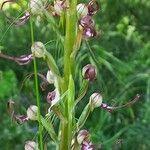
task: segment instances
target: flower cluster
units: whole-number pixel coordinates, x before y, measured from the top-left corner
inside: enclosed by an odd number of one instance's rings
[[[40,107],[38,103],[38,107],[35,105],[30,105],[27,110],[25,115],[18,115],[16,112],[14,105],[15,105],[14,101],[9,101],[7,106],[9,114],[16,122],[21,123],[31,120],[32,121],[37,121],[39,124],[39,129],[41,125],[49,134],[54,142],[57,144],[65,139],[63,146],[67,144],[67,147],[71,146],[75,149],[88,150],[94,150],[93,145],[90,139],[90,135],[88,131],[82,129],[89,115],[94,109],[99,108],[104,109],[110,112],[114,110],[128,106],[134,103],[139,99],[139,95],[136,96],[135,99],[124,105],[116,107],[110,106],[104,103],[103,102],[103,97],[101,92],[96,92],[92,93],[87,104],[84,108],[79,118],[77,120],[75,117],[75,108],[79,101],[83,99],[83,98],[87,92],[89,86],[92,82],[96,80],[97,76],[97,67],[92,64],[88,64],[83,67],[82,72],[83,82],[83,86],[79,92],[79,95],[76,91],[75,83],[72,68],[74,68],[72,62],[75,63],[70,59],[75,59],[75,57],[71,57],[74,52],[74,48],[76,51],[76,40],[78,40],[78,32],[81,33],[81,37],[79,41],[81,41],[82,37],[87,38],[94,37],[98,35],[96,31],[94,21],[92,17],[96,14],[99,9],[99,3],[95,0],[90,0],[88,4],[79,3],[74,9],[77,14],[74,15],[74,20],[79,19],[74,24],[76,30],[72,29],[77,32],[73,40],[75,41],[70,40],[67,44],[69,45],[69,50],[64,57],[68,58],[66,65],[64,61],[64,69],[62,72],[57,65],[57,63],[49,51],[47,51],[45,46],[42,42],[38,41],[34,42],[31,47],[31,54],[27,55],[23,55],[19,57],[13,57],[0,53],[0,57],[6,58],[14,61],[21,65],[25,65],[32,61],[33,57],[38,59],[42,59],[47,63],[48,69],[46,76],[39,73],[35,72],[35,77],[39,75],[44,81],[41,86],[43,91],[50,83],[53,87],[53,90],[48,92],[47,93],[46,101],[48,106],[47,113],[44,117],[40,112]],[[29,0],[28,11],[26,11],[24,16],[20,18],[16,25],[22,25],[28,21],[31,15],[42,15],[46,11],[54,16],[60,16],[65,13],[67,14],[66,19],[69,15],[70,11],[65,11],[69,9],[69,4],[64,0],[54,0],[54,2],[49,4],[48,1],[45,5],[41,0]],[[28,140],[25,144],[25,150],[38,150],[38,143]],[[54,128],[53,124],[56,117],[60,120],[60,129],[57,133]],[[66,28],[69,26],[69,31],[70,31],[65,40],[69,40],[70,33],[71,27],[68,25]],[[6,2],[6,1],[2,4],[2,8]],[[70,49],[72,49],[72,53],[70,54]],[[36,83],[36,87],[38,87],[38,83]],[[68,44],[73,43],[71,46]],[[42,132],[40,136],[42,137]],[[64,49],[64,51],[68,48]],[[67,68],[65,71],[65,67]]]
[[[80,29],[83,33],[83,36],[86,38],[94,37],[97,36],[97,33],[95,29],[95,24],[93,19],[92,18],[94,14],[96,14],[99,9],[99,5],[97,1],[96,0],[92,0],[87,4],[89,5],[82,4],[82,3],[77,5],[78,16],[79,20],[79,31]]]
[[[28,8],[25,12],[23,16],[18,19],[18,21],[15,20],[17,19],[12,19],[10,16],[9,18],[6,14],[6,18],[9,20],[14,20],[12,21],[14,25],[19,26],[24,25],[29,19],[31,15],[43,15],[43,12],[46,11],[54,16],[61,16],[61,15],[68,7],[65,0],[55,0],[53,4],[49,3],[42,3],[42,1],[40,0],[30,0],[29,3]],[[77,6],[78,22],[79,26],[79,30],[82,31],[83,37],[87,38],[94,37],[98,35],[95,29],[95,24],[93,18],[92,20],[93,15],[95,15],[99,9],[99,5],[97,1],[95,0],[90,0],[90,1],[87,5],[83,3],[78,4]],[[5,1],[2,3],[1,10],[7,2],[12,2],[10,1]]]

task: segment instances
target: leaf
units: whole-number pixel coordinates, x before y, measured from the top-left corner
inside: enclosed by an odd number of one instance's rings
[[[59,76],[60,75],[58,67],[53,57],[50,53],[46,51],[45,55],[46,55],[45,59],[47,63],[49,68],[55,75]]]
[[[80,89],[78,96],[76,100],[75,105],[84,97],[88,89],[89,85],[89,81],[85,80],[84,80]]]
[[[79,132],[80,128],[82,128],[82,127],[85,123],[91,111],[91,108],[89,102],[84,109],[81,115],[78,120],[77,125],[77,129]]]
[[[68,112],[69,110],[72,114],[73,104],[74,106],[75,91],[75,88],[74,81],[72,77],[72,75],[70,75],[69,80],[68,93]]]
[[[53,126],[51,122],[51,121],[46,119],[41,116],[41,122],[43,126],[47,131],[51,137],[54,141],[56,143],[58,143],[58,139]]]

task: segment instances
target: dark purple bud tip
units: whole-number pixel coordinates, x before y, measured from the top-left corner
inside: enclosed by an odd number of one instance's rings
[[[88,15],[93,16],[95,14],[96,14],[100,7],[99,6],[98,2],[95,0],[91,0],[88,5]]]
[[[82,70],[82,74],[83,78],[90,81],[94,81],[95,80],[97,75],[96,68],[94,65],[90,64],[89,64],[85,66],[84,66]]]

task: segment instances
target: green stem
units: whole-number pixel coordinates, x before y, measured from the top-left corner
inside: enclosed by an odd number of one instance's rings
[[[65,37],[64,52],[64,77],[66,82],[68,83],[69,81],[68,82],[69,78],[69,75],[72,73],[73,69],[74,60],[71,56],[72,53],[74,49],[74,46],[76,38],[76,28],[77,24],[76,9],[76,2],[77,4],[76,0],[72,0],[70,3],[70,7],[69,8],[66,12],[66,33]]]
[[[74,59],[70,57],[74,49],[74,47],[76,36],[77,18],[76,14],[76,10],[77,0],[66,0],[66,2],[69,7],[69,9],[66,9],[66,25],[65,29],[66,31],[65,35],[64,52],[64,81],[62,89],[62,92],[64,92],[68,90],[69,83],[69,79],[70,75],[72,75],[74,71]],[[69,150],[71,149],[72,131],[73,125],[72,127],[74,115],[73,111],[71,114],[70,109],[71,109],[69,106],[70,101],[68,97],[65,97],[64,102],[64,114],[67,119],[67,122],[61,122],[61,137],[60,150]],[[73,99],[72,100],[73,102]]]
[[[41,124],[41,120],[40,105],[40,101],[39,92],[38,81],[38,77],[37,68],[35,56],[33,60],[34,69],[35,83],[35,87],[36,97],[36,101],[38,108],[38,118],[39,130],[39,134],[40,146],[40,150],[43,150],[43,136],[42,138],[43,134],[43,129]],[[32,45],[34,42],[34,34],[32,20],[30,17],[30,25],[31,31],[31,35]]]

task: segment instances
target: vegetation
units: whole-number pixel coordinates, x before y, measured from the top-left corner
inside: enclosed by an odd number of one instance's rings
[[[63,93],[61,98],[66,96],[66,90],[70,80],[70,74],[73,75],[75,85],[76,97],[79,90],[83,83],[82,68],[88,64],[93,64],[97,70],[97,77],[95,81],[90,82],[86,94],[76,107],[76,111],[75,118],[79,118],[81,114],[88,102],[91,95],[96,91],[100,92],[103,97],[103,102],[111,106],[121,106],[128,103],[138,94],[140,95],[139,101],[130,107],[123,108],[115,110],[111,113],[101,108],[96,108],[89,116],[82,129],[86,129],[90,132],[92,144],[96,145],[96,149],[101,146],[104,149],[119,149],[146,150],[150,149],[150,128],[149,124],[150,106],[150,52],[150,23],[149,18],[150,2],[145,0],[120,0],[104,0],[98,1],[100,8],[98,12],[93,16],[97,33],[99,32],[98,36],[82,40],[80,49],[75,60],[76,65],[73,69],[73,73],[70,73],[71,68],[74,64],[71,60],[67,60],[68,53],[63,61],[64,49],[72,49],[72,45],[66,42],[64,47],[64,42],[66,30],[64,16],[58,17],[53,17],[45,11],[43,15],[33,15],[24,25],[20,26],[12,24],[15,18],[16,24],[18,19],[28,7],[28,1],[21,0],[16,3],[5,3],[0,15],[0,54],[5,54],[19,58],[23,55],[31,54],[31,45],[36,41],[40,41],[45,44],[46,49],[54,59],[59,69],[60,74],[66,73],[64,80],[66,84],[62,84],[61,91]],[[18,150],[23,149],[26,141],[31,140],[38,141],[38,124],[33,121],[25,122],[21,124],[17,124],[8,113],[7,106],[9,100],[15,101],[15,109],[17,114],[26,114],[26,111],[30,105],[37,105],[36,99],[40,100],[40,109],[43,116],[46,114],[50,104],[47,103],[47,93],[54,90],[54,86],[50,85],[45,89],[41,88],[43,81],[42,74],[46,78],[46,74],[49,69],[45,62],[41,59],[36,59],[36,66],[31,62],[26,65],[19,65],[20,62],[0,57],[0,120],[0,147],[4,150],[9,150],[13,149]],[[48,149],[56,149],[55,144],[45,129],[42,134],[43,143],[47,143]],[[37,68],[39,74],[38,78],[39,92],[35,84],[34,76]],[[58,131],[59,125],[58,118],[54,117],[53,124]],[[75,34],[72,29],[71,37],[67,37],[71,42],[75,41]],[[75,24],[76,18],[71,18],[71,25]],[[83,1],[78,0],[77,4],[83,2],[89,4],[89,0]],[[66,68],[64,72],[64,63],[70,69]],[[57,74],[57,70],[53,71]],[[37,94],[40,97],[36,98]]]

